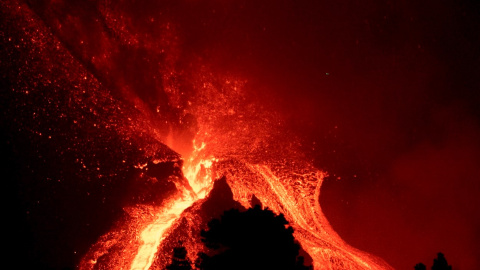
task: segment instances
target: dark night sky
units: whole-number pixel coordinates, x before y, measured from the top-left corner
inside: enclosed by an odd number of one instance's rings
[[[150,16],[163,16],[172,21],[178,33],[179,67],[198,57],[218,72],[229,72],[248,81],[247,89],[265,100],[265,109],[279,111],[290,129],[300,137],[305,151],[317,167],[330,173],[322,188],[321,204],[331,224],[344,240],[353,246],[381,257],[397,269],[411,269],[420,261],[429,266],[438,251],[443,253],[456,270],[475,269],[480,262],[480,85],[480,5],[475,1],[190,1],[165,1],[155,4],[145,1],[132,4],[121,4],[138,31],[155,32],[141,21]],[[56,15],[60,18],[76,9],[79,18],[98,17],[94,1],[84,5],[63,3]],[[86,24],[76,35],[53,31],[66,45],[92,32]],[[49,25],[56,21],[43,13],[47,4],[31,4],[32,9]],[[102,80],[115,82],[115,76],[123,72],[122,67],[103,74]],[[135,69],[141,62],[122,62],[126,71]],[[150,96],[140,91],[139,96]],[[140,80],[137,84],[149,86]],[[97,51],[86,49],[85,53]]]

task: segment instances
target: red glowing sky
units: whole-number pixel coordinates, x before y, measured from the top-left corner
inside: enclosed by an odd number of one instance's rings
[[[140,3],[120,5],[128,18],[140,36],[152,36],[151,43],[161,42],[147,17],[164,16],[171,20],[178,36],[176,58],[179,66],[188,69],[189,62],[200,58],[215,70],[230,73],[245,79],[252,96],[265,101],[264,109],[278,111],[288,124],[289,129],[300,136],[304,150],[318,168],[326,170],[330,175],[322,188],[321,204],[328,219],[343,239],[353,246],[381,257],[397,269],[410,269],[420,261],[429,266],[437,252],[443,252],[454,269],[474,269],[480,262],[480,170],[478,165],[480,160],[480,76],[479,4],[467,1],[457,4],[444,4],[433,1],[418,3],[414,1],[345,1],[341,3],[321,1],[211,1],[144,1]],[[94,36],[96,23],[86,24],[84,18],[100,16],[92,4],[64,3],[49,18],[48,1],[29,5],[70,49],[79,58],[88,59],[109,49],[110,44],[103,44],[105,48],[83,48],[72,44],[82,38],[94,40],[104,38]],[[130,59],[114,59],[106,65],[103,80],[114,87],[125,84],[151,90],[148,70],[153,65],[145,59],[154,56],[148,54]],[[78,32],[67,33],[55,28],[56,19],[63,21],[67,13],[80,20],[72,23]],[[161,95],[145,90],[135,90],[140,97],[162,99]],[[92,61],[97,70],[103,66]],[[2,19],[2,27],[9,28]]]

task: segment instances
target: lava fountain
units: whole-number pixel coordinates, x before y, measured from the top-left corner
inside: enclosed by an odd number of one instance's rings
[[[319,205],[320,189],[325,173],[313,167],[298,149],[299,143],[295,136],[283,130],[281,121],[275,113],[262,110],[258,103],[249,103],[244,94],[245,81],[219,75],[204,76],[209,73],[203,72],[196,84],[201,86],[195,97],[197,102],[190,110],[196,117],[199,129],[193,142],[194,149],[188,156],[183,158],[183,174],[187,181],[175,181],[178,192],[164,204],[141,215],[131,215],[131,221],[120,225],[121,229],[117,229],[115,238],[122,238],[121,242],[116,240],[117,248],[112,248],[110,236],[100,240],[83,260],[81,269],[163,269],[169,261],[172,248],[181,240],[191,256],[202,250],[198,234],[205,224],[199,216],[200,208],[213,185],[214,180],[225,176],[232,191],[234,200],[248,209],[253,196],[259,199],[264,206],[278,213],[283,213],[294,229],[294,235],[304,250],[312,257],[314,269],[391,269],[388,265],[380,259],[355,249],[347,244],[332,230]],[[109,252],[98,253],[97,248],[110,245]],[[127,259],[125,250],[131,250],[131,259]],[[129,236],[127,241],[120,231],[126,231]],[[134,206],[144,209],[150,206]],[[106,261],[99,265],[101,257]],[[221,85],[220,89],[214,85]]]

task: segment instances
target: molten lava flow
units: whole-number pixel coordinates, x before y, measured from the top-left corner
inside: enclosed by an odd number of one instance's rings
[[[295,237],[312,258],[315,269],[376,269],[387,267],[386,265],[381,266],[382,262],[348,246],[328,225],[328,221],[324,217],[317,199],[319,195],[324,173],[317,171],[306,164],[301,173],[288,170],[296,168],[293,164],[285,168],[284,164],[274,172],[270,167],[264,164],[245,164],[246,168],[258,176],[253,179],[266,182],[263,184],[259,183],[248,188],[268,207],[279,213],[283,213],[295,229]],[[244,193],[246,188],[236,183],[231,183]],[[237,198],[244,202],[246,198]]]
[[[163,213],[157,215],[157,218],[142,231],[141,236],[141,244],[130,268],[132,270],[145,270],[149,269],[153,261],[156,251],[157,253],[158,246],[165,237],[164,232],[169,229],[172,224],[186,208],[190,206],[194,200],[190,197],[185,198],[181,198],[174,201],[170,207],[166,207]]]
[[[212,176],[212,165],[216,160],[215,158],[211,157],[204,159],[201,155],[203,149],[204,151],[206,145],[203,141],[200,147],[196,147],[195,140],[193,142],[194,150],[191,156],[185,161],[182,169],[184,176],[188,179],[190,187],[192,188],[193,192],[197,199],[203,199],[208,193],[211,188],[213,183]]]
[[[197,158],[199,154],[204,148],[206,143],[202,143],[201,147],[195,149],[191,157],[185,163],[183,169],[184,174],[188,181],[191,190],[187,187],[182,188],[178,186],[182,192],[182,196],[176,199],[169,205],[164,208],[161,213],[158,213],[156,219],[151,223],[147,225],[140,235],[142,242],[134,259],[129,270],[149,270],[159,246],[166,236],[165,233],[180,216],[186,208],[190,207],[195,201],[202,199],[207,195],[213,183],[210,169],[212,165],[213,158],[206,160]]]
[[[83,269],[118,269],[145,270],[150,269],[156,257],[159,247],[172,231],[172,225],[177,221],[184,211],[197,201],[203,199],[209,192],[213,184],[211,168],[214,161],[213,157],[204,158],[201,153],[206,144],[202,142],[202,147],[196,148],[188,159],[184,161],[183,172],[187,181],[176,178],[174,182],[177,187],[178,192],[159,207],[150,207],[146,205],[138,205],[125,208],[125,211],[129,214],[129,218],[104,236],[98,242],[83,259],[78,268]],[[144,169],[148,165],[142,164],[140,168]]]

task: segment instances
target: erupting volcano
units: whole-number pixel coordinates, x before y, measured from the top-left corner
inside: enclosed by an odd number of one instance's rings
[[[129,214],[127,219],[101,238],[82,260],[80,269],[163,269],[168,261],[173,247],[179,242],[183,242],[190,254],[197,254],[200,250],[199,232],[204,226],[206,217],[198,217],[204,199],[212,188],[215,180],[225,176],[232,191],[234,200],[246,208],[250,207],[252,196],[257,197],[263,205],[277,213],[283,213],[295,229],[295,237],[300,242],[302,247],[312,258],[315,269],[389,269],[389,266],[379,259],[357,250],[345,244],[330,227],[320,208],[318,200],[324,173],[312,167],[296,149],[295,137],[281,132],[281,124],[274,114],[262,112],[255,108],[259,104],[248,104],[242,96],[243,84],[231,78],[223,78],[216,75],[215,80],[205,76],[194,84],[202,86],[198,90],[197,105],[192,105],[190,112],[196,116],[198,127],[193,143],[194,150],[177,161],[182,168],[183,174],[173,180],[176,187],[176,193],[157,206],[138,204],[126,210]],[[142,170],[148,170],[149,166],[162,161],[153,161],[141,166]],[[176,145],[174,137],[171,145]]]
[[[277,214],[282,214],[294,230],[294,237],[315,269],[394,269],[380,258],[350,246],[331,227],[320,206],[321,188],[325,178],[335,172],[319,169],[306,149],[313,148],[297,133],[286,113],[277,110],[280,106],[271,95],[276,90],[263,91],[271,81],[279,81],[273,88],[289,80],[285,78],[271,78],[269,74],[283,74],[281,68],[271,73],[261,70],[266,66],[274,68],[277,55],[257,45],[254,40],[268,40],[268,44],[283,46],[277,39],[282,33],[270,33],[269,21],[261,16],[265,9],[259,9],[255,23],[237,22],[243,9],[254,10],[251,3],[234,4],[157,1],[36,1],[8,0],[1,3],[2,104],[4,108],[5,148],[12,157],[7,169],[15,174],[14,190],[19,190],[18,200],[22,224],[29,224],[22,239],[33,248],[27,258],[44,258],[45,268],[60,268],[74,260],[79,270],[121,269],[138,270],[164,269],[170,261],[173,249],[181,242],[191,259],[203,249],[200,233],[209,221],[234,205],[251,208],[254,200]],[[269,7],[268,12],[283,14],[282,21],[295,20],[300,25],[310,25],[302,16],[294,17],[295,4],[282,3],[284,10]],[[293,64],[289,69],[299,81],[319,72],[315,66],[300,72]],[[296,40],[302,41],[303,36],[291,30],[292,42],[285,47],[299,49]],[[326,69],[318,88],[327,87],[333,74]],[[234,44],[237,36],[241,36],[246,45],[224,49],[221,44]],[[256,64],[249,55],[256,50],[268,54]],[[223,192],[216,181],[226,181],[229,198],[214,195]],[[232,29],[221,28],[220,21],[228,22]],[[303,29],[305,36],[309,37],[311,29]],[[208,43],[208,39],[222,40],[217,43]],[[254,72],[264,72],[256,80]],[[55,251],[51,251],[45,246],[56,246]],[[284,88],[302,86],[284,84]],[[19,240],[13,250],[23,245]],[[294,53],[283,57],[296,58]],[[327,119],[317,123],[329,123]]]
[[[191,255],[200,251],[199,231],[206,226],[199,209],[212,188],[215,180],[225,176],[236,201],[248,209],[252,196],[256,196],[262,204],[277,213],[283,213],[294,228],[296,237],[305,251],[312,257],[315,269],[388,269],[388,265],[345,244],[330,227],[319,206],[319,195],[324,173],[314,168],[296,148],[299,142],[295,137],[282,129],[282,120],[274,113],[262,109],[262,102],[249,99],[245,91],[246,81],[231,75],[213,73],[200,60],[192,61],[189,72],[175,70],[176,34],[167,21],[160,25],[160,43],[144,43],[114,18],[120,15],[110,6],[101,6],[99,15],[90,27],[100,40],[101,48],[86,48],[73,42],[63,28],[77,27],[81,16],[68,17],[61,21],[45,19],[49,27],[44,26],[26,4],[11,2],[3,3],[4,12],[13,20],[20,20],[25,33],[35,32],[28,45],[30,50],[42,50],[41,57],[59,52],[58,57],[33,61],[47,61],[37,74],[42,74],[43,69],[55,69],[58,62],[78,67],[79,71],[67,79],[74,88],[60,93],[67,101],[54,100],[58,103],[56,114],[74,114],[71,110],[60,108],[65,106],[82,107],[98,117],[99,122],[93,121],[85,125],[101,126],[126,138],[122,143],[133,140],[143,146],[141,162],[135,165],[134,184],[147,186],[150,190],[140,189],[138,193],[129,195],[135,198],[121,206],[124,212],[107,233],[100,237],[83,257],[79,265],[80,269],[129,269],[134,270],[163,269],[169,259],[172,248],[181,239]],[[142,97],[135,91],[137,77],[111,77],[110,73],[120,72],[114,59],[123,57],[124,50],[135,50],[140,47],[163,60],[150,84],[165,92],[164,98],[151,89],[151,96]],[[69,52],[61,49],[62,44],[48,31],[52,27],[63,43],[74,47]],[[161,177],[163,163],[178,168]],[[55,11],[55,5],[44,10],[43,17]],[[154,184],[162,181],[173,183],[169,188]],[[50,75],[45,75],[47,85],[54,82]],[[87,81],[78,88],[74,81]],[[34,90],[23,90],[27,97]],[[66,75],[59,74],[55,80],[59,80]]]
[[[179,164],[183,164],[183,175],[175,179],[176,193],[157,206],[138,204],[126,210],[129,214],[127,220],[102,237],[82,260],[80,269],[163,269],[168,261],[173,247],[179,242],[183,242],[190,254],[197,254],[200,250],[199,232],[203,228],[200,207],[214,184],[215,179],[225,176],[233,194],[234,200],[240,203],[246,208],[250,207],[252,196],[257,197],[264,206],[278,213],[283,213],[295,229],[295,237],[312,258],[315,269],[389,269],[389,266],[379,259],[357,250],[345,244],[330,227],[320,208],[318,200],[324,173],[316,169],[306,162],[304,157],[295,150],[295,138],[287,134],[281,134],[277,119],[272,115],[262,113],[254,108],[255,104],[246,105],[241,97],[242,85],[228,79],[220,86],[222,91],[213,87],[210,82],[197,83],[204,86],[199,91],[207,97],[199,102],[198,108],[192,109],[198,120],[199,129],[193,142],[194,150],[188,155],[180,158]],[[150,165],[144,165],[141,170],[148,170]]]

